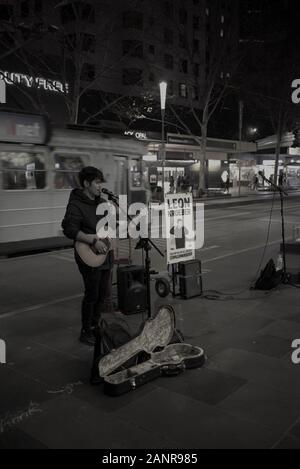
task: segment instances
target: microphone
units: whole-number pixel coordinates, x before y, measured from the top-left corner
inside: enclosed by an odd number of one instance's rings
[[[102,188],[101,191],[103,193],[109,196],[110,197],[117,199],[118,199],[118,196],[113,193],[107,189],[106,188]]]

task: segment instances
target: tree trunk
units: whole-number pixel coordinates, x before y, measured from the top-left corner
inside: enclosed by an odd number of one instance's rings
[[[208,184],[208,164],[206,156],[207,136],[207,123],[205,123],[201,125],[201,162],[199,174],[199,189],[203,191],[207,190]]]

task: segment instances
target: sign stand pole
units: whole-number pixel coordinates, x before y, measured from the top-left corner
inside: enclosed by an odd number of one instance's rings
[[[176,289],[178,273],[178,264],[172,264],[172,296],[173,298],[181,295],[179,294],[181,293],[176,293]],[[176,269],[175,267],[176,265]]]
[[[6,84],[4,80],[3,80],[0,75],[0,103],[5,104],[6,102]]]

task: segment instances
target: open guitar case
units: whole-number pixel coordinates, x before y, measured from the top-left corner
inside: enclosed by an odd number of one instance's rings
[[[151,318],[146,321],[140,334],[123,345],[113,350],[109,353],[97,359],[96,358],[97,353],[95,348],[93,368],[92,374],[97,375],[98,382],[104,382],[104,393],[113,396],[117,396],[135,389],[163,375],[172,376],[182,373],[185,369],[189,369],[201,367],[205,361],[204,351],[199,347],[184,343],[170,343],[174,337],[175,325],[175,316],[173,308],[169,305],[160,307],[155,317]],[[143,361],[139,363],[137,358],[142,356]]]

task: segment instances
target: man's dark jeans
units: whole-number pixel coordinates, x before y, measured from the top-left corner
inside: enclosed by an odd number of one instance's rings
[[[101,315],[104,309],[104,300],[111,295],[111,276],[112,274],[111,265],[107,265],[105,267],[92,268],[83,263],[75,250],[75,259],[84,282],[84,297],[82,301],[81,317],[82,319],[82,329],[88,331],[93,327],[97,326]]]

